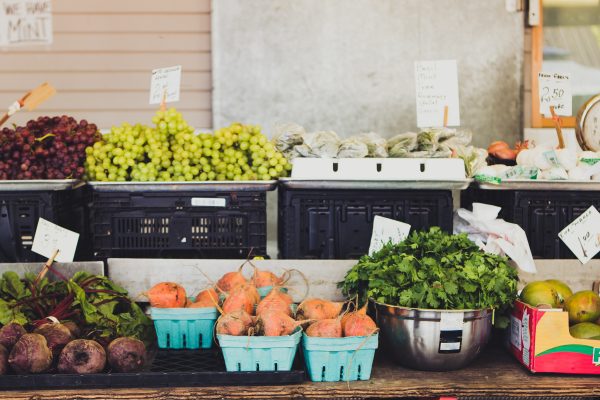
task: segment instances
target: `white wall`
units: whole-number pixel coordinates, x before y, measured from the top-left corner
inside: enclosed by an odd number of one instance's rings
[[[518,139],[522,126],[522,103],[521,96],[524,23],[523,13],[507,13],[504,0],[213,0],[213,126],[222,126],[234,121],[262,124],[269,133],[275,122],[295,121],[309,129],[332,129],[344,136],[370,130],[390,136],[416,127],[413,61],[433,59],[458,59],[462,125],[475,131],[475,144],[483,146],[498,138]]]

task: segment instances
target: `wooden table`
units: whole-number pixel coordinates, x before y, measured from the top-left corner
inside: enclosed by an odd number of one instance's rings
[[[0,399],[60,400],[65,399],[142,399],[146,400],[195,399],[294,399],[377,398],[417,398],[430,399],[442,396],[489,398],[493,396],[518,397],[600,397],[600,376],[534,375],[530,373],[502,349],[489,349],[467,369],[450,372],[427,372],[411,370],[399,367],[384,359],[376,360],[371,381],[343,383],[319,383],[307,382],[298,385],[280,386],[245,386],[150,389],[136,388],[130,389],[56,390],[40,391],[36,390],[0,392]]]

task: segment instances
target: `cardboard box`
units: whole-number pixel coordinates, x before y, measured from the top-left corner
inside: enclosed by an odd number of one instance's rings
[[[541,309],[530,306],[520,301],[516,301],[511,317],[510,336],[508,345],[511,352],[532,372],[579,374],[600,374],[600,340],[578,339],[571,336],[569,332],[568,313],[558,309]]]

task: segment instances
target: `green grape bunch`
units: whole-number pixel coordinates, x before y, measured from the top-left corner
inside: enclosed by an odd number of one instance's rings
[[[134,181],[148,182],[157,181],[225,181],[270,180],[288,176],[291,166],[289,162],[262,133],[259,126],[234,123],[213,133],[204,133],[196,134],[194,130],[173,107],[166,111],[158,111],[152,119],[153,126],[124,124],[113,128],[92,146],[86,148],[86,179],[93,181],[113,181],[117,182]]]

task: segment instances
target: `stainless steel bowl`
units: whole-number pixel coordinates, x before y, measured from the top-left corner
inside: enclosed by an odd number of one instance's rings
[[[459,369],[467,365],[474,360],[489,340],[492,326],[492,310],[431,310],[400,307],[374,302],[375,306],[377,323],[385,344],[393,353],[395,360],[400,364],[410,368],[432,371],[443,371]]]

